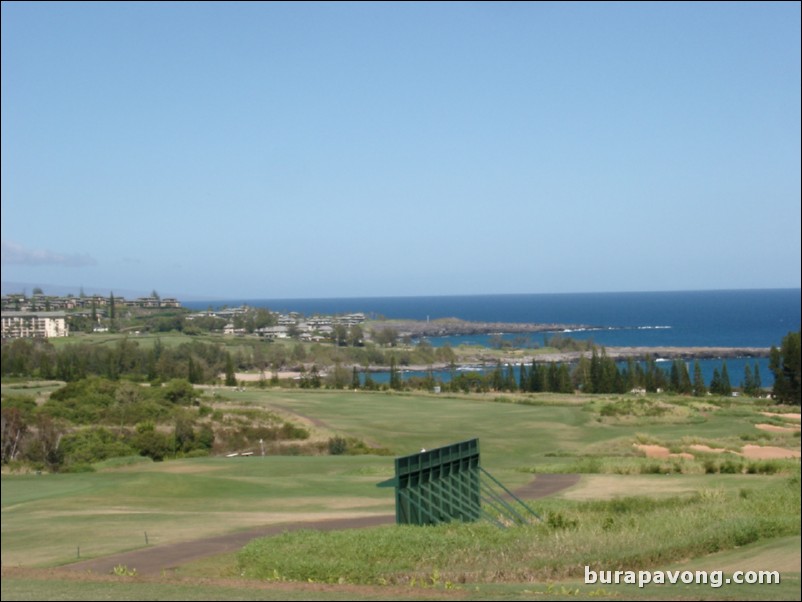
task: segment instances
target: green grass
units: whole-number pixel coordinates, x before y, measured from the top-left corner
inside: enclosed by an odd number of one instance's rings
[[[219,534],[253,525],[281,522],[311,515],[341,515],[347,512],[392,512],[392,493],[373,486],[392,474],[392,460],[385,457],[363,456],[355,457],[323,457],[211,458],[118,466],[131,460],[113,461],[97,466],[98,472],[68,475],[3,475],[3,561],[38,567],[73,561],[80,546],[82,558],[143,546],[145,530],[151,542],[157,544]],[[636,441],[652,441],[679,448],[695,440],[723,446],[741,444],[740,435],[752,425],[757,409],[745,405],[713,411],[703,421],[690,424],[610,424],[598,421],[597,407],[606,401],[576,396],[520,396],[527,403],[493,403],[488,396],[447,396],[443,395],[276,390],[238,392],[232,402],[315,418],[317,436],[343,435],[389,448],[399,455],[479,436],[484,467],[512,488],[529,482],[533,472],[569,472],[644,475],[667,472],[690,479],[678,487],[686,492],[703,488],[704,460],[655,460],[639,457],[631,445]],[[772,434],[766,443],[799,448],[799,437]],[[663,485],[656,484],[649,494],[666,496],[677,489],[675,476]],[[778,461],[784,473],[793,468],[795,461]],[[748,482],[749,475],[731,475],[734,481]],[[671,402],[673,398],[661,396],[661,402]]]
[[[56,475],[4,475],[2,483],[2,565],[49,566],[75,561],[80,547],[81,559],[144,546],[144,532],[148,532],[149,544],[156,545],[210,536],[258,525],[292,521],[299,517],[336,517],[348,512],[393,513],[392,491],[375,488],[375,482],[392,475],[392,463],[388,458],[326,457],[207,458],[157,463],[140,463],[92,473]]]
[[[546,520],[528,527],[500,529],[490,523],[452,524],[424,528],[400,526],[329,533],[300,531],[251,542],[239,553],[239,570],[245,576],[280,581],[314,580],[326,583],[405,584],[428,581],[447,583],[524,582],[577,577],[587,564],[594,569],[644,569],[741,546],[763,539],[799,534],[800,503],[799,476],[766,482],[763,487],[737,492],[715,489],[660,499],[642,496],[593,501],[547,500],[533,505]]]
[[[438,527],[433,529],[378,529],[338,534],[293,533],[271,541],[260,561],[266,562],[283,550],[278,578],[307,580],[313,568],[320,581],[398,582],[401,591],[374,584],[344,591],[335,585],[308,589],[283,582],[277,594],[257,584],[211,586],[207,593],[181,582],[146,583],[137,578],[99,585],[39,576],[3,578],[3,599],[94,599],[105,586],[113,599],[274,599],[360,599],[449,597],[484,599],[565,599],[563,588],[582,590],[577,597],[598,597],[596,589],[577,582],[578,568],[589,561],[625,566],[665,566],[739,544],[743,551],[799,534],[799,497],[789,498],[782,487],[798,469],[798,461],[778,461],[779,474],[704,474],[704,454],[697,460],[657,461],[639,456],[632,443],[649,441],[680,452],[693,442],[738,450],[747,441],[799,450],[800,437],[758,431],[753,424],[765,421],[758,408],[742,402],[722,406],[662,395],[658,402],[676,406],[665,416],[601,416],[600,407],[620,401],[620,396],[502,395],[446,395],[253,389],[217,398],[215,404],[253,404],[288,418],[302,415],[316,437],[351,436],[399,455],[479,436],[484,467],[511,488],[530,482],[533,472],[584,472],[579,485],[533,505],[539,513],[564,529],[532,526],[517,534],[484,525]],[[97,472],[65,475],[2,474],[2,561],[4,566],[49,567],[75,561],[79,546],[82,559],[145,546],[145,531],[151,546],[190,540],[263,525],[351,515],[393,512],[393,492],[374,485],[393,475],[391,457],[353,456],[206,458],[155,463],[126,457],[95,465]],[[669,595],[704,599],[748,598],[799,599],[799,573],[786,585],[745,590],[675,589]],[[638,591],[604,586],[610,597],[660,598],[660,590]],[[206,577],[222,577],[206,564]]]

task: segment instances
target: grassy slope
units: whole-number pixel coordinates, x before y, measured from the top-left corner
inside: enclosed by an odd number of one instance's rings
[[[206,577],[193,576],[154,581],[133,578],[64,576],[46,572],[5,571],[0,586],[3,600],[147,600],[384,600],[391,599],[424,600],[433,599],[456,600],[594,600],[621,599],[658,600],[798,600],[800,596],[800,575],[797,567],[794,573],[788,559],[798,557],[801,542],[798,535],[751,544],[744,547],[665,567],[669,570],[722,570],[729,574],[736,570],[756,570],[772,567],[782,572],[782,583],[769,586],[725,585],[717,589],[704,585],[648,586],[642,589],[629,585],[585,585],[582,579],[543,583],[507,584],[487,584],[447,590],[442,587],[390,588],[384,587],[305,584],[261,583],[252,581],[216,580],[207,578],[225,559],[204,562]]]
[[[191,539],[257,525],[303,517],[330,516],[351,513],[392,512],[392,491],[374,488],[375,483],[391,475],[392,461],[385,457],[363,456],[355,457],[298,457],[201,459],[134,466],[90,474],[2,476],[2,565],[50,566],[74,560],[79,545],[83,558],[143,546],[146,530],[151,544]],[[540,405],[488,403],[488,399],[421,395],[374,394],[319,391],[251,391],[239,394],[236,400],[279,406],[323,422],[318,428],[327,433],[355,436],[404,454],[476,436],[481,438],[483,465],[510,486],[520,485],[532,478],[524,469],[559,469],[581,454],[632,454],[632,443],[640,434],[670,445],[692,440],[738,442],[741,435],[757,432],[753,424],[766,420],[748,408],[686,412],[671,420],[598,421],[598,412],[589,411],[584,399],[540,395]],[[639,493],[654,496],[683,495],[713,487],[732,491],[757,487],[771,477],[750,475],[592,475],[562,497],[567,500],[602,499]],[[799,448],[799,437],[776,436],[786,446]],[[497,591],[499,596],[518,596],[515,586]],[[175,599],[201,599],[183,591]],[[765,589],[767,595],[785,588]]]

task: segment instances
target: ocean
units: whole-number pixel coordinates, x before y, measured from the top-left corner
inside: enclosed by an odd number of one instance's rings
[[[549,294],[304,299],[245,299],[183,303],[188,308],[198,310],[225,305],[232,307],[246,304],[253,307],[265,307],[275,311],[296,311],[305,315],[362,312],[372,317],[421,320],[454,317],[470,321],[552,323],[581,325],[585,327],[560,334],[583,340],[590,338],[600,346],[685,346],[762,347],[779,346],[787,332],[800,330],[801,289],[746,290]],[[429,339],[433,345],[470,343],[489,344],[489,336],[453,336]],[[727,362],[732,385],[741,384],[744,363],[754,364],[755,360],[733,360]],[[761,358],[758,362],[764,387],[772,383],[767,360]],[[721,361],[704,360],[701,365],[709,380],[714,367],[720,367]],[[543,335],[529,335],[533,343],[543,344]]]

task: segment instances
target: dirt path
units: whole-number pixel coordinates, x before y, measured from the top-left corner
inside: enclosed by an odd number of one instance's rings
[[[370,527],[394,524],[395,516],[388,514],[351,518],[277,524],[214,537],[147,548],[79,562],[63,566],[60,570],[75,572],[87,572],[104,575],[111,573],[115,567],[122,565],[130,569],[136,569],[138,575],[158,575],[165,571],[171,571],[183,564],[206,557],[238,550],[255,538],[277,535],[290,531],[305,529],[328,531]],[[515,495],[522,499],[535,499],[550,496],[579,482],[581,475],[565,474],[544,474],[538,476],[529,484],[516,490]]]

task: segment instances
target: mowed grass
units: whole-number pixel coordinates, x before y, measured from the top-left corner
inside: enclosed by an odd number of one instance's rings
[[[387,458],[329,457],[251,457],[247,458],[212,458],[141,464],[102,472],[58,475],[4,475],[2,483],[2,562],[4,566],[52,566],[87,558],[145,546],[145,532],[149,546],[196,539],[261,525],[346,516],[356,514],[393,513],[392,492],[374,487],[375,481],[391,476],[392,470]]]
[[[346,434],[389,449],[399,456],[479,436],[483,466],[517,485],[528,480],[515,472],[574,472],[577,457],[609,458],[611,463],[621,462],[621,456],[640,457],[632,444],[637,441],[652,441],[678,447],[696,442],[704,442],[733,447],[744,444],[742,437],[759,436],[755,424],[766,421],[757,409],[749,404],[720,408],[715,406],[689,407],[688,398],[666,396],[661,403],[674,404],[681,411],[674,417],[609,420],[601,417],[598,410],[607,401],[597,396],[473,396],[464,396],[321,391],[267,391],[238,393],[236,398],[270,406],[274,404],[304,416],[311,416],[322,422],[331,433]],[[763,442],[799,450],[800,438],[792,434],[764,434]]]

